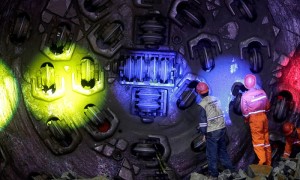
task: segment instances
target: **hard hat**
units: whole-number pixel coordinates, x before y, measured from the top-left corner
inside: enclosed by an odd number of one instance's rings
[[[209,90],[209,89],[207,84],[203,82],[199,82],[196,87],[196,89],[197,93],[202,95],[203,94],[207,93]]]
[[[295,127],[293,123],[289,122],[285,122],[283,125],[282,129],[285,136],[289,136],[294,131]]]
[[[256,77],[252,74],[247,74],[244,79],[244,84],[247,89],[250,89],[255,87],[256,83]]]

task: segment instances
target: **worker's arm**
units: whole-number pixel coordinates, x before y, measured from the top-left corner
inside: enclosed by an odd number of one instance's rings
[[[266,112],[269,112],[271,108],[271,105],[269,101],[267,101],[266,108],[265,107]]]
[[[284,158],[288,158],[290,155],[292,150],[292,146],[293,142],[291,138],[287,137],[286,139],[285,148],[283,156]]]
[[[246,103],[246,102],[243,96],[242,96],[240,104],[241,108],[241,110],[244,120],[245,123],[248,123],[249,121],[250,115],[249,117],[249,112],[246,110],[248,109]]]
[[[207,131],[207,118],[205,109],[201,106],[200,107],[200,112],[199,121],[199,125],[197,129],[203,134],[206,135]]]
[[[249,123],[250,116],[246,116],[248,117],[244,117],[244,121],[245,123]]]

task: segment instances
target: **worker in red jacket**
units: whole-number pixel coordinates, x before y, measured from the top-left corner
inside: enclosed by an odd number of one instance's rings
[[[258,164],[263,165],[271,165],[271,159],[272,157],[271,152],[271,148],[269,140],[268,123],[268,119],[266,113],[270,106],[269,101],[266,94],[264,90],[256,88],[256,77],[252,74],[247,74],[244,79],[244,85],[248,90],[242,95],[241,100],[241,109],[243,116],[249,121],[250,131],[251,129],[252,142],[254,150],[259,160]]]
[[[291,155],[292,150],[293,146],[297,146],[300,147],[300,128],[296,128],[294,124],[290,122],[285,122],[282,127],[283,132],[285,136],[286,140],[285,148],[283,156],[285,158],[289,158]]]

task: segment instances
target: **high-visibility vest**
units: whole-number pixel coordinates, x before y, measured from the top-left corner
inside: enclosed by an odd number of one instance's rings
[[[250,90],[246,92],[242,95],[241,102],[241,109],[243,116],[248,117],[249,115],[258,113],[265,112],[268,105],[268,98],[264,90],[258,89],[250,89]]]
[[[211,96],[207,96],[203,98],[199,105],[203,107],[205,109],[207,118],[207,132],[209,132],[221,129],[225,127],[224,115],[222,110],[220,100],[219,100],[215,97]]]

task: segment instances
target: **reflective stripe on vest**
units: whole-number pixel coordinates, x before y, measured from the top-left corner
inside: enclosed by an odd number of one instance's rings
[[[262,96],[251,100],[251,102],[253,102],[266,98],[266,96]]]
[[[207,123],[199,123],[199,127],[207,127]]]
[[[300,141],[296,141],[292,144],[296,144],[300,143]]]
[[[222,115],[217,116],[213,117],[207,119],[208,121],[219,118],[220,117],[224,117],[223,113]]]
[[[260,110],[253,112],[249,112],[249,113],[245,115],[244,114],[242,115],[246,117],[252,114],[258,114],[256,113],[267,112],[264,110]]]

